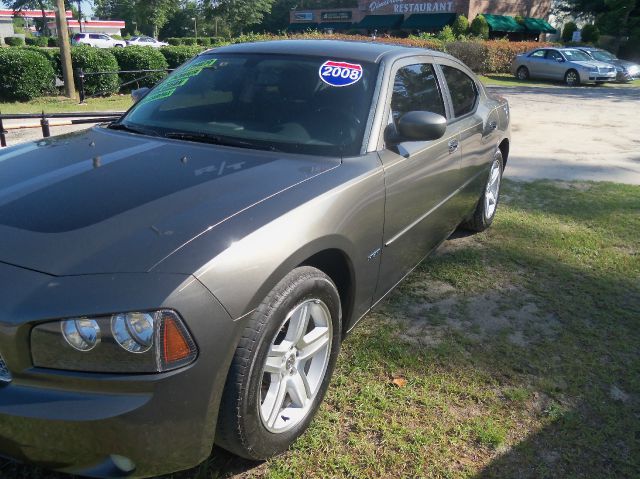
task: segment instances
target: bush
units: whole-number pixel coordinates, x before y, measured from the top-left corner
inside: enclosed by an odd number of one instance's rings
[[[167,43],[169,43],[169,45],[175,46],[179,46],[183,44],[182,40],[184,39],[180,38],[173,37],[167,39]]]
[[[16,47],[17,46],[24,46],[25,44],[25,40],[21,37],[5,37],[4,40],[7,45]]]
[[[469,22],[465,15],[458,15],[455,20],[452,26],[452,30],[455,36],[458,37],[466,35],[469,29]]]
[[[453,32],[452,28],[448,25],[446,25],[436,36],[437,39],[445,43],[451,42],[455,40],[456,36]]]
[[[475,36],[479,37],[483,39],[487,39],[489,35],[489,26],[485,18],[481,15],[477,15],[471,23],[470,29],[470,33]]]
[[[18,49],[0,49],[0,94],[3,99],[15,101],[28,101],[40,96],[52,93],[55,88],[55,76],[52,66],[45,56],[26,48]]]
[[[210,37],[210,46],[219,46],[228,43],[223,37]]]
[[[48,47],[53,47],[57,48],[59,45],[58,38],[56,37],[48,37]]]
[[[29,37],[25,38],[25,42],[27,46],[47,47],[48,45],[48,39],[50,38],[41,36],[39,37]]]
[[[81,67],[85,73],[102,71],[104,72],[116,72],[119,70],[118,63],[110,50],[95,48],[83,45],[81,46],[75,46],[71,48],[72,64],[74,71]],[[84,77],[84,89],[86,95],[110,95],[116,93],[120,90],[119,76],[115,73],[112,75],[89,75]],[[61,72],[59,52],[56,52],[56,59]]]
[[[192,37],[184,37],[186,38],[182,38],[182,45],[193,46],[197,44],[197,42],[196,38]]]
[[[583,42],[588,43],[595,43],[599,40],[600,36],[600,32],[597,26],[592,24],[588,24],[583,27],[581,34],[581,38]]]
[[[197,45],[201,46],[208,47],[211,45],[211,41],[210,38],[206,37],[198,37],[196,41]]]
[[[49,62],[53,69],[56,76],[61,77],[62,75],[60,69],[59,61],[57,56],[58,52],[56,50],[48,49],[43,48],[34,46],[19,47],[24,50],[32,51],[41,55]]]
[[[168,64],[163,54],[158,49],[139,46],[132,46],[125,48],[117,48],[111,49],[112,54],[116,57],[120,70],[164,70],[168,68]],[[167,74],[159,71],[158,73],[142,73],[120,74],[122,83],[130,83],[124,87],[128,90],[143,87],[152,87]]]
[[[453,56],[465,63],[469,68],[475,72],[484,72],[487,55],[487,46],[484,42],[477,40],[472,40],[468,41],[458,41],[452,42],[446,45],[446,51]]]
[[[174,69],[178,67],[204,50],[198,46],[168,46],[160,49],[160,51],[164,56],[168,64],[169,68]]]
[[[573,22],[567,22],[564,26],[562,32],[562,38],[563,42],[568,42],[572,41],[573,35],[574,32],[577,31],[577,25]]]

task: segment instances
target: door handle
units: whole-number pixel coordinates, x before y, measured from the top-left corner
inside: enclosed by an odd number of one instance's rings
[[[448,142],[448,149],[450,154],[456,152],[459,146],[459,144],[458,140],[454,139]]]
[[[496,130],[497,126],[497,122],[495,121],[491,121],[488,125],[490,131]]]

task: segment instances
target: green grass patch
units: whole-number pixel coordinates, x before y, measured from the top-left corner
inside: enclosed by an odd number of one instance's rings
[[[125,111],[129,109],[133,103],[130,95],[115,95],[110,97],[100,98],[88,98],[85,104],[80,105],[78,100],[71,100],[64,97],[46,97],[40,98],[27,102],[0,102],[0,113],[7,114],[32,113],[39,113],[43,112],[48,113],[75,112],[94,112],[117,111]]]

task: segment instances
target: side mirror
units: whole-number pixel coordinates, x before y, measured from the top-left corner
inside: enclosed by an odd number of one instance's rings
[[[413,111],[405,114],[399,119],[396,133],[393,128],[385,130],[385,142],[392,144],[397,144],[406,141],[430,141],[439,139],[445,134],[447,126],[447,121],[445,117],[435,113],[424,111]]]
[[[139,101],[147,95],[151,88],[145,87],[134,90],[132,90],[131,95],[134,102],[135,103],[139,102]]]

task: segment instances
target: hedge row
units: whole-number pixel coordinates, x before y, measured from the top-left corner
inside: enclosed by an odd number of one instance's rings
[[[175,37],[166,39],[168,44],[174,46],[202,46],[207,47],[212,46],[216,46],[229,42],[224,39],[220,37],[181,37],[179,38]]]
[[[36,97],[52,93],[55,89],[55,74],[51,63],[44,55],[25,48],[1,48],[0,53],[0,91],[5,99],[16,101],[27,101]]]

